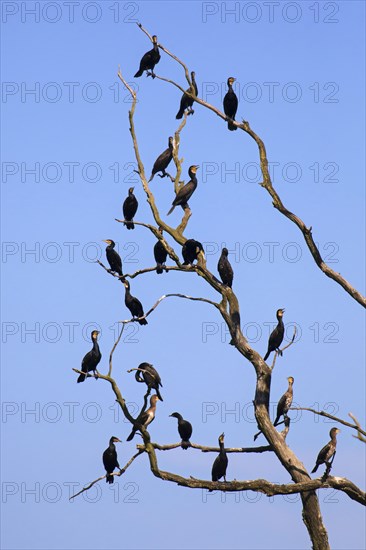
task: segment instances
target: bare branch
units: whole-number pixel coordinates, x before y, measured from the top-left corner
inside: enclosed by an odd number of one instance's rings
[[[111,377],[112,373],[112,367],[113,355],[116,348],[119,343],[123,333],[125,327],[124,323],[121,328],[120,332],[117,339],[114,344],[110,353],[109,362],[109,367],[108,376]]]
[[[366,431],[363,430],[354,418],[353,415],[349,414],[349,416],[357,423],[353,424],[352,424],[348,422],[323,411],[317,411],[313,409],[304,407],[291,407],[290,410],[294,410],[307,411],[311,412],[320,416],[326,417],[334,421],[339,423],[356,430],[363,435],[366,436]]]
[[[122,320],[117,322],[127,324],[133,322],[137,322],[149,316],[157,307],[163,300],[169,297],[177,297],[194,301],[198,301],[202,302],[207,303],[214,306],[220,310],[220,304],[204,298],[198,297],[192,297],[187,295],[176,293],[170,293],[172,294],[167,294],[160,297],[157,301],[148,311],[148,312],[141,317],[137,318],[133,318],[129,320]]]
[[[276,484],[263,479],[259,479],[251,481],[246,481],[216,482],[198,479],[192,477],[188,478],[159,469],[157,463],[155,451],[152,443],[145,439],[145,449],[149,456],[151,470],[155,476],[161,479],[175,483],[181,486],[198,489],[202,489],[224,491],[239,491],[250,490],[263,493],[269,496],[300,493],[310,495],[318,489],[327,488],[334,488],[343,491],[353,500],[365,506],[366,504],[366,494],[348,479],[339,477],[332,477],[312,479],[296,483],[286,484]]]
[[[249,447],[225,448],[226,453],[261,453],[270,451],[274,451],[271,445],[265,445],[267,446]],[[162,445],[151,441],[152,448],[163,451],[167,451],[181,447],[181,442],[177,443]],[[190,448],[199,450],[205,453],[211,452],[220,453],[220,447],[203,446],[192,442]],[[145,450],[145,445],[137,445],[137,449]]]
[[[141,455],[144,451],[145,450],[140,450],[136,453],[135,453],[122,469],[121,468],[119,472],[114,472],[107,475],[115,476],[119,477],[124,474],[127,469],[137,457]],[[105,474],[90,483],[77,493],[71,496],[70,496],[69,500],[71,500],[75,498],[84,492],[90,489],[93,485],[102,480],[105,479],[107,474]]]

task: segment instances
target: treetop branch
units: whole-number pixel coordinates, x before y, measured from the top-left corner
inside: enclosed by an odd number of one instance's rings
[[[312,228],[308,228],[300,218],[285,207],[277,192],[274,188],[271,179],[268,168],[268,162],[265,145],[261,138],[250,128],[250,123],[244,120],[242,122],[232,121],[232,124],[246,132],[256,143],[259,151],[260,163],[263,180],[261,184],[271,196],[273,202],[273,206],[283,215],[295,224],[300,229],[309,250],[316,264],[324,274],[339,284],[350,296],[364,307],[366,307],[366,298],[345,279],[341,274],[336,272],[324,262],[312,236]],[[186,91],[174,81],[156,75],[156,78],[167,82],[178,88],[192,98],[199,104],[210,110],[227,122],[227,116],[218,109],[212,105],[191,93]],[[160,48],[177,62],[184,68],[187,80],[190,85],[189,72],[187,67],[183,61],[159,44]],[[148,32],[143,28],[141,24],[138,24],[141,30],[151,38]]]

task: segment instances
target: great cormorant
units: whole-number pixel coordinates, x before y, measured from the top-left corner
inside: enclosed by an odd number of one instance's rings
[[[181,119],[183,116],[185,110],[188,109],[188,114],[192,114],[195,112],[192,108],[193,102],[194,104],[194,99],[188,96],[186,92],[191,93],[191,88],[188,88],[184,94],[182,95],[180,104],[180,108],[176,116],[176,119]],[[198,90],[197,85],[195,79],[195,73],[193,70],[191,73],[191,80],[195,91],[195,95],[198,96]]]
[[[156,408],[156,404],[159,399],[158,395],[153,395],[150,400],[150,408],[144,412],[141,416],[138,421],[138,424],[146,428],[153,421],[155,417]],[[131,432],[127,439],[127,441],[131,441],[134,437],[136,432],[139,428],[134,427]]]
[[[89,373],[87,372],[93,371],[96,379],[98,378],[97,374],[97,367],[102,357],[97,340],[98,336],[100,332],[94,329],[91,334],[91,339],[93,343],[93,347],[84,357],[82,361],[81,370],[85,373]],[[77,380],[78,383],[82,382],[86,379],[86,374],[80,374]]]
[[[293,388],[294,378],[290,376],[287,378],[288,382],[288,387],[287,391],[283,394],[278,403],[277,407],[277,411],[276,418],[273,425],[277,426],[278,423],[281,416],[284,416],[284,420],[287,418],[287,414],[292,404],[293,398]]]
[[[203,246],[200,242],[193,239],[188,239],[183,245],[182,250],[182,254],[184,261],[183,265],[191,265],[194,261],[198,259],[198,255],[200,252],[204,252]]]
[[[159,398],[159,400],[163,401],[162,397],[159,390],[159,386],[162,387],[161,379],[159,374],[153,366],[154,365],[144,362],[139,365],[137,372],[136,370],[135,378],[137,382],[145,382],[149,389],[155,389],[156,393]]]
[[[171,208],[167,214],[170,215],[173,211],[176,206],[180,205],[184,209],[188,207],[188,200],[190,199],[196,188],[198,183],[196,175],[197,169],[200,167],[197,165],[193,165],[189,167],[188,173],[190,177],[190,181],[181,188],[176,195]]]
[[[276,318],[277,316],[278,323],[276,327],[270,335],[268,345],[268,349],[266,354],[264,357],[264,361],[266,361],[272,351],[277,351],[279,355],[282,355],[282,351],[279,348],[283,340],[284,336],[284,325],[282,317],[285,309],[278,309],[276,313]]]
[[[140,301],[135,297],[131,295],[130,290],[130,283],[126,280],[122,280],[125,287],[125,304],[131,313],[134,318],[144,317],[144,312],[143,307]],[[138,321],[140,325],[144,325],[148,324],[147,319],[141,319]]]
[[[212,481],[219,481],[223,477],[226,483],[226,472],[228,464],[228,460],[224,446],[224,433],[219,436],[218,442],[219,440],[220,451],[218,456],[216,457],[212,467]]]
[[[106,254],[107,260],[110,266],[110,271],[117,273],[121,277],[123,276],[122,267],[122,261],[120,256],[115,249],[115,242],[110,239],[102,241],[108,244],[106,248]]]
[[[190,441],[189,441],[192,434],[192,427],[191,423],[186,420],[183,419],[182,415],[176,412],[175,412],[170,415],[170,417],[174,417],[177,418],[178,422],[178,431],[181,438],[182,439],[181,444],[182,449],[186,450],[191,446]]]
[[[162,172],[162,175],[158,174],[162,178],[168,175],[166,172],[166,169],[171,161],[173,157],[173,153],[174,139],[170,135],[168,142],[168,148],[162,153],[159,156],[156,160],[153,166],[151,175],[149,181],[150,182],[158,172]]]
[[[236,79],[230,76],[227,81],[228,90],[224,98],[223,103],[224,112],[229,119],[232,119],[228,123],[228,129],[232,131],[238,129],[231,121],[234,121],[238,106],[238,99],[232,87],[232,86]]]
[[[138,206],[138,202],[133,192],[135,187],[130,187],[128,193],[128,195],[123,204],[123,214],[126,221],[124,224],[130,230],[134,229],[133,217],[134,217],[137,211]]]
[[[114,483],[114,476],[109,474],[112,474],[115,468],[118,468],[121,472],[121,469],[118,462],[116,448],[114,444],[116,442],[122,442],[118,437],[112,436],[109,442],[109,446],[104,452],[102,457],[103,461],[104,467],[107,473],[106,478],[106,482],[110,484]]]
[[[311,473],[315,473],[320,465],[326,463],[326,474],[329,474],[336,452],[337,439],[336,438],[337,434],[341,431],[335,427],[330,430],[329,434],[331,439],[321,450],[318,455],[315,466]],[[330,463],[330,460],[333,456],[333,459]]]
[[[233,270],[231,265],[228,259],[228,248],[223,248],[217,267],[223,284],[229,286],[231,289],[233,281]]]
[[[165,263],[167,259],[168,254],[161,240],[159,239],[154,246],[154,258],[157,264],[156,269],[157,274],[162,274],[163,272],[163,268],[165,267]],[[162,228],[159,228],[159,232],[163,235],[163,231]]]
[[[158,64],[160,60],[160,54],[157,41],[157,37],[155,34],[152,38],[153,44],[153,48],[144,54],[140,61],[140,65],[139,69],[134,76],[134,78],[141,77],[144,71],[151,71],[151,73],[148,72],[147,75],[148,77],[150,73],[152,77],[155,78],[155,75],[153,70],[156,64]]]

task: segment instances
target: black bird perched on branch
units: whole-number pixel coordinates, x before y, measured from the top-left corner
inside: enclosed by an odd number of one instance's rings
[[[238,106],[238,99],[232,87],[232,86],[236,79],[230,76],[227,81],[228,89],[223,101],[223,106],[225,115],[233,121],[234,121]],[[230,121],[228,121],[228,129],[232,131],[238,128]]]
[[[283,340],[284,336],[284,324],[282,319],[285,309],[278,309],[276,313],[276,318],[277,316],[278,323],[276,327],[270,335],[268,345],[268,349],[266,354],[264,357],[264,361],[266,361],[272,351],[277,351],[279,355],[282,355],[282,351],[279,348]]]
[[[324,463],[326,464],[326,470],[325,474],[328,475],[331,469],[332,465],[336,452],[337,439],[336,438],[337,434],[341,431],[335,427],[330,430],[329,434],[331,439],[321,450],[318,455],[315,466],[311,473],[315,473],[320,465]],[[330,463],[330,458],[332,460]]]
[[[226,472],[228,464],[228,460],[224,446],[224,432],[218,438],[220,449],[219,455],[216,457],[212,467],[212,481],[219,481],[223,477],[226,483]]]
[[[100,332],[94,329],[91,334],[91,339],[93,343],[93,347],[84,357],[82,361],[81,370],[85,373],[89,373],[87,372],[93,371],[96,379],[98,378],[97,374],[97,367],[102,357],[97,340],[98,336]],[[78,383],[82,382],[86,379],[86,374],[80,374],[77,380]]]
[[[121,469],[118,462],[116,448],[114,444],[116,442],[122,442],[118,437],[112,436],[109,442],[109,446],[104,452],[102,458],[104,467],[107,473],[106,478],[106,482],[112,484],[114,481],[114,476],[111,475],[116,467],[121,471]]]
[[[159,399],[158,395],[153,395],[150,400],[150,408],[144,412],[138,420],[137,424],[142,426],[145,428],[154,420],[155,416],[156,408],[156,404]],[[139,428],[138,427],[134,427],[131,432],[127,439],[127,441],[131,441],[134,437],[136,432]]]
[[[287,414],[292,404],[293,398],[293,388],[294,378],[290,376],[287,378],[288,382],[288,387],[287,391],[283,394],[278,403],[277,408],[276,418],[273,425],[277,426],[278,423],[281,416],[284,416],[284,420],[287,418]]]
[[[154,258],[157,264],[156,269],[157,274],[162,274],[163,272],[163,268],[165,267],[165,263],[167,259],[168,254],[161,240],[159,239],[154,246]],[[159,232],[162,234],[163,232],[162,228],[159,228]]]
[[[196,188],[198,183],[196,175],[197,169],[200,167],[197,165],[193,165],[189,167],[188,173],[190,177],[190,181],[181,188],[176,195],[171,208],[167,214],[170,215],[173,211],[176,206],[180,205],[184,209],[188,207],[188,200],[190,199]]]
[[[110,266],[110,271],[117,273],[121,277],[123,276],[122,267],[122,261],[120,256],[115,249],[115,242],[110,239],[102,241],[108,244],[106,248],[106,254],[107,260]]]
[[[131,313],[134,318],[144,317],[143,307],[140,301],[135,297],[131,295],[130,290],[130,283],[126,280],[122,280],[125,287],[125,304]],[[147,325],[148,323],[146,319],[141,319],[137,321],[141,325]]]
[[[164,401],[162,397],[159,390],[159,386],[162,387],[161,379],[159,374],[153,366],[154,365],[144,362],[139,365],[137,372],[136,370],[135,378],[137,382],[145,382],[149,389],[155,389],[157,395],[160,401]]]
[[[153,48],[144,54],[140,61],[140,65],[139,69],[134,76],[134,78],[141,77],[144,71],[147,71],[147,76],[151,75],[155,79],[155,75],[153,70],[155,66],[160,60],[160,55],[158,46],[157,41],[157,37],[155,34],[152,38],[153,44]],[[148,72],[151,71],[151,73]]]
[[[233,281],[233,270],[231,265],[228,259],[228,248],[223,248],[217,267],[223,284],[229,286],[231,289]]]
[[[184,244],[182,248],[182,254],[184,261],[183,265],[188,265],[192,264],[197,259],[200,252],[204,252],[203,246],[200,242],[193,239],[188,239]]]
[[[135,226],[134,227],[133,218],[137,212],[138,206],[138,202],[133,192],[135,187],[130,187],[128,193],[128,195],[123,204],[123,214],[126,221],[124,224],[129,230],[133,230]]]
[[[183,419],[182,415],[176,412],[175,412],[168,416],[177,418],[178,422],[178,431],[181,438],[182,439],[181,444],[182,449],[187,450],[191,445],[189,440],[192,434],[192,427],[191,423]]]
[[[171,161],[173,157],[173,153],[174,139],[170,135],[168,142],[168,148],[162,153],[159,156],[156,160],[153,166],[152,171],[149,182],[153,179],[156,173],[161,172],[163,175],[157,174],[162,178],[167,176],[166,169]]]
[[[194,104],[194,99],[188,96],[186,92],[191,93],[191,88],[188,88],[184,94],[182,95],[180,104],[180,108],[176,116],[176,119],[181,119],[183,116],[185,110],[188,109],[188,114],[192,114],[195,112],[192,108],[193,102]],[[198,96],[198,90],[197,85],[195,79],[195,73],[193,70],[191,73],[191,80],[195,91],[195,95]]]

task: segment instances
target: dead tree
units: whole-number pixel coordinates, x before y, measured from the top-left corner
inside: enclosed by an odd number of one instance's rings
[[[221,283],[207,267],[204,253],[198,252],[198,262],[187,266],[181,263],[178,253],[167,240],[167,235],[178,245],[182,246],[186,240],[184,234],[191,215],[191,209],[186,205],[181,221],[177,227],[170,226],[160,212],[149,184],[140,152],[134,118],[137,105],[137,94],[127,82],[119,69],[118,77],[130,94],[132,103],[128,116],[133,147],[138,167],[137,171],[155,224],[134,221],[135,225],[144,227],[160,240],[173,264],[166,267],[167,271],[180,271],[201,277],[218,295],[217,301],[175,293],[161,296],[142,318],[122,320],[120,334],[114,345],[109,357],[109,370],[107,374],[99,374],[99,378],[109,383],[116,399],[129,422],[140,430],[143,442],[137,445],[137,451],[122,470],[112,475],[122,475],[138,456],[147,453],[151,471],[156,477],[186,487],[222,491],[235,491],[250,490],[259,492],[268,496],[299,493],[301,497],[303,509],[302,515],[314,550],[326,550],[330,548],[326,529],[323,521],[316,490],[330,487],[342,491],[359,504],[366,505],[366,494],[347,478],[329,476],[312,479],[301,461],[286,443],[286,436],[289,430],[288,422],[283,432],[279,432],[272,424],[269,414],[271,380],[277,357],[276,351],[271,365],[266,363],[258,352],[248,342],[241,331],[239,301],[232,288]],[[113,366],[113,354],[120,341],[125,325],[149,316],[167,298],[199,301],[215,308],[226,324],[231,335],[231,343],[247,362],[243,365],[251,364],[256,374],[256,384],[253,402],[257,424],[267,441],[267,446],[227,448],[226,453],[274,453],[289,476],[291,482],[281,485],[263,479],[220,482],[183,477],[172,472],[164,471],[159,468],[157,451],[167,451],[179,447],[180,443],[165,445],[152,442],[148,430],[138,424],[138,419],[147,407],[148,389],[138,418],[132,417],[127,407],[124,395],[112,376]],[[232,123],[245,134],[236,133],[242,136],[248,136],[255,141],[258,147],[260,165],[263,179],[260,185],[271,196],[273,205],[279,212],[298,227],[315,262],[323,273],[335,281],[356,301],[365,307],[366,300],[348,281],[329,267],[323,260],[312,236],[312,228],[307,226],[298,216],[287,209],[273,186],[269,172],[266,149],[262,140],[251,128],[247,121]],[[177,88],[201,106],[209,110],[222,119],[226,130],[227,118],[225,114],[197,96],[189,67],[160,43],[159,49],[173,59],[183,68],[188,85],[188,90],[168,78],[155,74],[155,78]],[[181,133],[187,122],[187,111],[174,136],[173,158],[177,174],[172,178],[176,194],[181,187],[182,164],[179,158],[179,147]],[[155,270],[155,265],[123,276],[131,279]],[[202,452],[218,452],[219,448],[200,445],[192,443],[192,449]],[[366,434],[358,424],[352,424],[333,417],[337,421],[357,430],[359,437]],[[75,497],[105,476],[101,476],[71,498]],[[141,29],[153,43],[153,37],[139,24]],[[117,276],[100,263],[112,276]],[[121,224],[125,220],[115,220]]]

